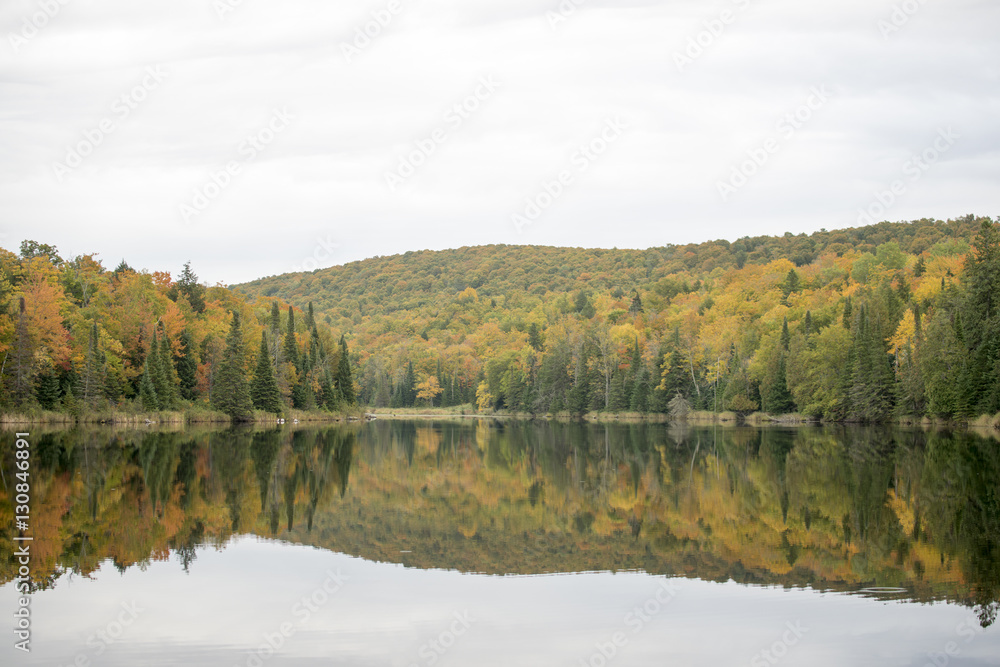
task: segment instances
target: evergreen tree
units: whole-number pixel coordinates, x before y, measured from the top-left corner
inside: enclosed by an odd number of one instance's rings
[[[230,330],[227,337],[226,346],[216,379],[212,397],[212,403],[214,408],[227,414],[235,421],[245,421],[251,419],[253,412],[253,404],[245,374],[242,344],[242,333],[239,315],[234,310]]]
[[[144,370],[139,383],[139,398],[144,410],[149,411],[156,411],[160,410],[160,404],[156,392],[152,376],[148,355],[144,366]]]
[[[170,394],[168,386],[168,378],[166,369],[160,362],[161,347],[159,343],[159,339],[156,327],[154,328],[146,358],[145,363],[148,367],[150,379],[156,394],[158,409],[167,410],[171,408],[170,401]]]
[[[296,368],[300,370],[300,363],[298,346],[295,334],[295,320],[293,307],[289,306],[288,311],[287,330],[285,335],[284,354],[285,359],[293,364]]]
[[[613,411],[620,411],[629,409],[629,398],[627,373],[621,369],[616,369],[612,378],[609,402],[609,409]]]
[[[295,382],[292,388],[292,400],[294,409],[307,410],[315,406],[315,397],[310,386],[304,380],[300,379]]]
[[[192,401],[197,398],[197,362],[194,355],[194,342],[191,334],[186,328],[181,334],[179,339],[180,345],[180,353],[174,359],[180,386],[180,395],[184,400]]]
[[[317,401],[320,406],[330,411],[338,410],[340,401],[338,393],[334,387],[333,380],[329,370],[324,368],[323,373],[320,379],[320,391],[317,397]]]
[[[84,404],[91,407],[95,406],[104,395],[105,390],[104,373],[104,360],[99,343],[99,336],[96,322],[92,322],[87,349],[81,371],[81,398]]]
[[[312,304],[311,300],[308,304],[305,322],[307,330],[315,329],[316,325],[315,318],[313,302]]]
[[[644,312],[644,310],[641,299],[637,291],[634,291],[633,294],[629,310],[629,313],[634,316],[640,313]]]
[[[648,412],[650,407],[650,376],[648,368],[643,364],[635,376],[635,383],[632,391],[630,409],[639,412]]]
[[[159,394],[160,401],[162,405],[176,408],[180,402],[179,377],[173,361],[174,357],[172,348],[165,330],[163,330],[160,342],[160,350],[158,356],[158,362],[160,363],[166,382],[165,394]]]
[[[37,380],[36,396],[39,403],[42,408],[48,410],[54,410],[58,402],[60,395],[60,384],[58,375],[51,369],[38,375]]]
[[[280,394],[271,363],[270,353],[266,332],[262,334],[261,345],[253,378],[250,389],[253,406],[257,409],[276,414],[282,412],[282,407]]]
[[[22,295],[19,299],[19,312],[10,362],[11,384],[11,392],[15,405],[21,405],[27,403],[32,396],[34,373],[34,357],[28,325],[26,300]]]
[[[870,311],[866,304],[861,304],[855,328],[852,355],[851,383],[849,393],[851,411],[850,416],[856,420],[868,422],[883,421],[892,414],[895,383],[884,340],[879,335],[870,318]]]
[[[353,378],[350,363],[349,352],[345,337],[342,335],[340,342],[340,352],[336,377],[336,384],[345,405],[354,405],[357,401],[355,393]],[[409,370],[412,374],[412,363]]]
[[[206,305],[204,298],[206,288],[198,282],[198,278],[191,269],[191,262],[187,261],[184,265],[181,275],[177,282],[177,290],[185,295],[193,310],[199,314],[204,312]]]
[[[529,326],[528,332],[529,340],[529,344],[535,350],[540,352],[543,350],[544,344],[540,329],[537,323],[532,322]]]

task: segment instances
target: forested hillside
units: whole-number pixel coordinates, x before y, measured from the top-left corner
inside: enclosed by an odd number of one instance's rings
[[[482,410],[581,413],[594,410],[680,412],[691,409],[739,412],[799,413],[834,420],[881,421],[904,415],[960,418],[1000,412],[1000,237],[992,219],[969,216],[949,221],[922,220],[795,236],[761,237],[641,250],[598,250],[520,246],[491,246],[380,257],[317,271],[261,279],[232,289],[254,298],[274,297],[303,308],[314,302],[317,317],[352,340],[360,401],[374,406],[451,405],[473,402]]]
[[[78,418],[101,418],[122,411],[126,414],[211,409],[240,421],[252,419],[256,410],[279,415],[289,408],[339,410],[354,403],[354,387],[346,341],[315,321],[311,307],[298,311],[273,299],[252,301],[222,286],[204,287],[187,264],[176,281],[166,272],[134,271],[124,260],[111,271],[93,254],[64,259],[53,246],[25,240],[18,255],[0,248],[0,356],[1,360],[0,411],[39,415],[41,409],[68,413]]]

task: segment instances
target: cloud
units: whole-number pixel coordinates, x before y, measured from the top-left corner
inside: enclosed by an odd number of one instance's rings
[[[38,3],[20,0],[0,8],[0,96],[0,232],[57,244],[66,254],[95,251],[153,269],[177,269],[189,258],[206,280],[234,282],[289,270],[313,252],[317,237],[339,239],[328,264],[408,250],[502,242],[589,246],[641,246],[855,225],[861,208],[894,178],[909,155],[926,147],[940,127],[953,126],[963,138],[884,217],[898,219],[996,213],[999,139],[994,120],[1000,104],[996,68],[1000,47],[993,34],[1000,9],[992,2],[906,3],[917,11],[899,14],[902,3],[853,0],[805,5],[787,0],[583,2],[574,4],[525,0],[470,4],[450,0],[402,0],[393,13],[387,0],[346,7],[314,0],[293,0],[279,6],[244,0],[220,17],[212,3],[187,0],[165,5],[69,0],[29,38],[22,34],[39,10]],[[510,217],[613,116],[629,121],[629,129],[535,222],[518,235]],[[717,184],[820,84],[834,94],[732,198],[722,201]],[[186,225],[179,208],[231,161],[242,160],[241,145],[264,130],[275,109],[287,109],[295,120],[253,157],[194,221]],[[444,125],[448,139],[394,192],[385,177],[414,146]],[[457,127],[446,126],[446,114],[488,74],[502,85]],[[109,117],[117,126],[61,182],[54,166]],[[121,119],[114,104],[140,84],[148,66],[160,66],[169,76]],[[676,54],[692,59],[679,71]]]

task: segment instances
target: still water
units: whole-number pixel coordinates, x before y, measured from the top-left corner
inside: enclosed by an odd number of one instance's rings
[[[26,534],[15,531],[14,433],[2,434],[3,487],[0,495],[0,665],[346,665],[387,667],[482,665],[650,666],[655,665],[999,665],[1000,634],[995,625],[1000,588],[1000,442],[973,434],[854,428],[724,428],[471,421],[379,421],[355,426],[261,430],[31,430],[31,524]],[[18,536],[31,536],[30,654],[16,649],[17,563]]]

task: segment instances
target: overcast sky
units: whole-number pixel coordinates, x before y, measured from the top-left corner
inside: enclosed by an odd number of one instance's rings
[[[65,256],[97,251],[110,268],[123,257],[136,268],[177,271],[188,258],[203,280],[231,282],[409,250],[493,243],[632,247],[857,226],[865,209],[876,221],[1000,214],[1000,4],[993,0],[716,0],[478,0],[376,0],[368,2],[230,0],[7,0],[0,9],[0,246],[15,250],[24,237],[56,245]]]

